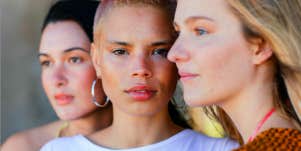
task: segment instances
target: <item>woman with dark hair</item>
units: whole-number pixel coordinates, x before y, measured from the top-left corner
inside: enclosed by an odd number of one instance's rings
[[[20,132],[10,137],[5,143],[3,147],[3,151],[20,150],[26,150],[31,151],[40,149],[42,145],[51,140],[58,137],[71,136],[79,134],[86,135],[106,127],[110,125],[112,120],[112,105],[106,101],[101,84],[101,80],[97,80],[90,55],[90,45],[92,41],[92,34],[94,15],[99,2],[90,0],[73,0],[68,1],[60,1],[54,4],[50,9],[43,24],[42,33],[39,51],[39,58],[42,69],[41,77],[43,86],[49,100],[59,119],[59,120],[31,129]],[[91,95],[90,90],[94,93]]]

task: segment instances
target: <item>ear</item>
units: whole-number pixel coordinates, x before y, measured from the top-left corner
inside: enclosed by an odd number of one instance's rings
[[[262,39],[263,38],[254,38],[250,40],[251,42],[251,48],[250,46],[252,53],[252,60],[255,65],[259,65],[264,63],[270,59],[273,54],[272,48],[270,44]]]
[[[91,56],[94,68],[95,68],[96,72],[98,78],[101,79],[101,67],[99,57],[100,59],[100,53],[97,49],[94,43],[91,43]]]

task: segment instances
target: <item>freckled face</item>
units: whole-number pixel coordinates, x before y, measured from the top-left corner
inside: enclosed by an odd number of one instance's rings
[[[167,109],[167,104],[173,93],[176,85],[177,77],[176,65],[167,60],[166,55],[173,41],[172,34],[173,30],[172,23],[168,21],[166,14],[157,8],[149,7],[134,7],[126,6],[115,8],[110,11],[105,17],[101,25],[99,46],[96,46],[95,54],[93,57],[95,64],[98,64],[97,70],[103,81],[104,90],[111,100],[114,108],[114,112],[121,112],[133,115],[153,115]]]
[[[90,51],[90,42],[83,30],[78,24],[72,21],[62,21],[54,23],[50,23],[43,31],[40,44],[39,58],[42,68],[42,72],[41,76],[44,89],[52,106],[60,119],[69,120],[79,118],[97,109],[96,106],[91,102],[92,98],[90,91],[92,82],[96,77],[95,71],[93,67],[91,58],[89,53]]]
[[[185,100],[189,105],[198,106],[212,104],[222,104],[225,100],[229,100],[240,94],[247,86],[252,79],[254,72],[254,65],[252,64],[250,46],[243,35],[240,22],[237,17],[233,14],[224,0],[178,0],[175,18],[175,29],[179,32],[179,36],[168,54],[168,59],[176,63],[184,89],[184,96]]]

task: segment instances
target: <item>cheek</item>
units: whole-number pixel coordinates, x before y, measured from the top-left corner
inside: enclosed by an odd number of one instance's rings
[[[122,81],[123,77],[127,77],[126,76],[123,71],[125,68],[123,64],[123,66],[111,61],[107,60],[104,60],[101,65],[101,69],[100,69],[102,77],[101,75],[101,77],[103,84],[103,88],[106,94],[111,98],[112,98],[112,94],[109,93],[114,93],[114,90],[117,90],[121,85],[125,83],[125,81]]]
[[[200,70],[207,70],[208,74],[213,77],[217,76],[221,76],[230,73],[234,75],[238,73],[246,68],[248,68],[251,63],[251,54],[248,49],[244,41],[242,41],[239,39],[233,39],[227,40],[225,39],[221,40],[215,39],[213,39],[205,45],[199,44],[197,51],[194,47],[194,51],[198,53],[193,54],[193,57],[195,57],[197,66],[200,67]]]
[[[49,73],[45,72],[47,71],[42,71],[41,76],[42,85],[44,89],[44,90],[48,96],[50,95],[51,85],[54,85],[50,77],[49,78]]]
[[[72,89],[78,89],[79,92],[76,93],[80,94],[84,94],[85,95],[81,95],[85,97],[89,96],[90,98],[90,92],[93,80],[97,79],[96,78],[96,74],[94,69],[92,65],[86,65],[70,73],[70,82],[71,82],[73,82],[69,84],[74,88]],[[72,81],[71,80],[72,78]],[[73,83],[75,84],[72,84]],[[86,93],[83,93],[84,92]]]
[[[161,62],[157,62],[154,69],[155,69],[156,76],[158,77],[157,79],[159,80],[161,84],[164,88],[164,91],[168,94],[172,94],[176,86],[176,85],[178,78],[178,74],[177,69],[175,64],[168,61],[165,61]]]
[[[228,92],[233,92],[237,91],[242,88],[242,86],[247,82],[250,75],[252,69],[251,56],[250,52],[246,46],[243,41],[236,40],[230,39],[232,40],[225,40],[221,42],[217,41],[214,43],[199,48],[201,48],[199,53],[194,56],[199,59],[197,62],[197,66],[199,70],[201,77],[203,85],[202,86],[206,93],[211,93],[207,95],[217,96],[228,95]],[[224,90],[228,90],[227,92]]]

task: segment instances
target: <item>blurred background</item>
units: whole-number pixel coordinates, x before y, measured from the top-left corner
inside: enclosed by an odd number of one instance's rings
[[[43,19],[46,15],[49,8],[56,0],[0,0],[0,7],[1,47],[1,113],[1,144],[5,141],[7,137],[19,131],[41,125],[47,123],[56,119],[56,116],[49,103],[43,90],[40,79],[40,68],[37,55],[41,28]],[[192,120],[194,128],[211,136],[219,137],[223,135],[223,132],[221,128],[217,123],[210,120],[201,112],[200,108],[189,109],[189,111],[192,115]]]
[[[7,137],[15,132],[42,124],[56,119],[55,114],[51,108],[43,91],[40,80],[40,68],[37,56],[41,28],[43,19],[51,4],[55,2],[54,0],[1,0],[0,9],[0,13],[1,19],[0,23],[1,31],[1,106],[1,145]]]

